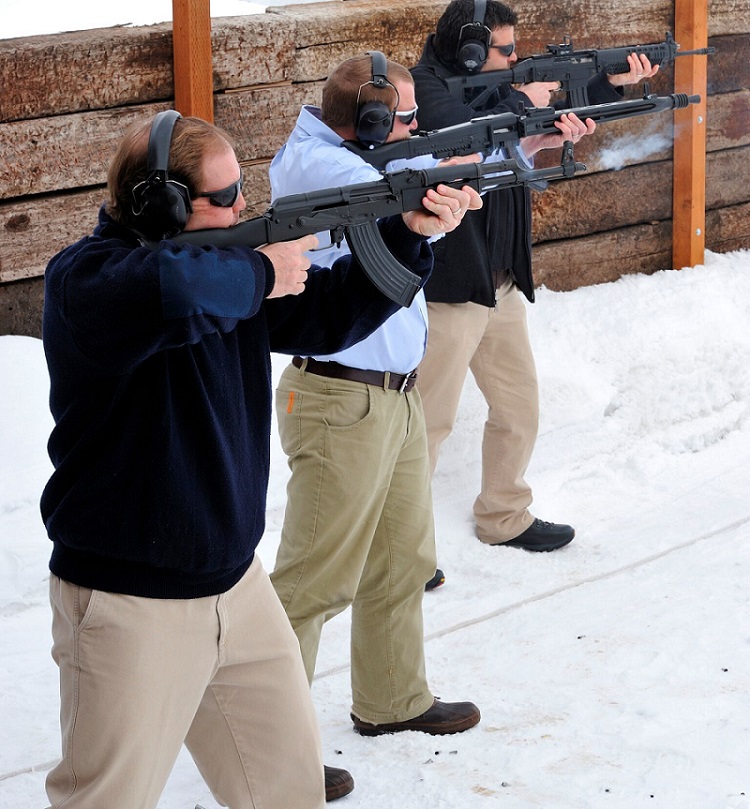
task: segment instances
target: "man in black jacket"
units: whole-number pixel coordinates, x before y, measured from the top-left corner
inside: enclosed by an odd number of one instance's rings
[[[528,336],[525,307],[517,289],[532,303],[535,297],[531,266],[531,193],[520,187],[495,191],[483,196],[484,207],[467,215],[460,227],[434,245],[435,268],[425,288],[429,315],[429,337],[426,355],[419,369],[419,388],[424,404],[431,464],[434,472],[441,443],[452,430],[466,373],[470,369],[489,406],[483,439],[481,491],[474,504],[477,537],[486,544],[515,546],[531,551],[551,551],[567,544],[575,537],[572,526],[538,520],[529,511],[533,493],[524,478],[536,440],[539,414],[537,376]],[[517,16],[508,6],[494,0],[453,0],[440,18],[413,73],[421,128],[428,130],[462,123],[479,116],[549,105],[551,93],[558,89],[558,82],[526,84],[520,90],[504,83],[476,109],[452,96],[444,79],[450,76],[507,68],[516,60],[514,32]],[[621,99],[620,85],[636,82],[657,72],[645,57],[629,56],[630,72],[614,76],[598,75],[588,85],[591,104]],[[513,156],[524,162],[540,149],[559,147],[566,139],[575,141],[594,130],[593,122],[583,123],[574,116],[565,116],[560,135],[527,137]]]
[[[154,808],[184,742],[218,802],[233,809],[306,807],[321,809],[325,801],[323,769],[316,719],[296,637],[255,551],[264,529],[270,450],[271,352],[335,351],[364,338],[399,307],[378,293],[351,256],[338,260],[332,269],[312,267],[304,254],[318,243],[314,236],[259,248],[179,245],[169,239],[181,230],[231,227],[245,207],[240,166],[226,133],[197,118],[182,118],[171,110],[135,128],[123,138],[109,171],[109,199],[92,234],[57,254],[46,268],[43,340],[51,381],[50,404],[55,423],[48,447],[55,470],[42,495],[42,515],[53,546],[50,569],[54,654],[60,673],[62,757],[46,778],[51,807],[141,809]],[[389,248],[420,277],[428,276],[433,258],[424,237],[452,229],[468,207],[469,194],[447,191],[423,202],[425,210],[383,220],[379,227]],[[141,243],[141,235],[158,245],[153,249]]]

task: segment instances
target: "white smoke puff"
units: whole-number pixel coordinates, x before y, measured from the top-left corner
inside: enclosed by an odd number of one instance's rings
[[[644,136],[629,135],[621,138],[599,154],[596,159],[597,168],[601,170],[611,169],[618,170],[629,164],[640,162],[653,155],[671,146],[671,138],[659,133],[649,135]]]

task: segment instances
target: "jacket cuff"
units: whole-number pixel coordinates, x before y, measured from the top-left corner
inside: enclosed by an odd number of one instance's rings
[[[274,288],[275,282],[275,270],[272,261],[263,253],[256,250],[255,253],[261,260],[266,271],[266,280],[263,295],[264,299],[268,297]]]

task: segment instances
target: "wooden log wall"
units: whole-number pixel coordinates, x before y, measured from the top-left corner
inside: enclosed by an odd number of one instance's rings
[[[116,143],[129,124],[173,105],[171,24],[127,28],[122,27],[0,41],[0,333],[39,335],[43,272],[49,258],[62,247],[90,232],[105,194],[106,170]],[[445,7],[445,0],[342,0],[268,9],[265,14],[212,19],[215,121],[233,135],[244,171],[249,216],[262,212],[269,203],[267,165],[290,131],[302,103],[319,103],[322,83],[331,67],[351,55],[376,47],[407,66],[416,63],[425,39]],[[558,290],[611,280],[626,272],[651,272],[671,266],[672,114],[664,113],[600,127],[598,133],[580,144],[577,157],[588,164],[589,172],[534,196],[534,256],[536,282]],[[719,51],[709,59],[706,248],[719,252],[750,247],[750,21],[745,0],[712,0],[709,9],[709,41]],[[602,47],[658,41],[674,26],[672,0],[633,0],[591,12],[583,0],[553,6],[517,0],[521,56],[541,51],[570,34],[575,47]],[[667,68],[651,85],[656,93],[672,92],[672,70]]]

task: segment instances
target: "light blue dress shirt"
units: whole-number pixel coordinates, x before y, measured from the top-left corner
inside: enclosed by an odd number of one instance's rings
[[[359,183],[380,180],[382,175],[379,171],[342,146],[342,138],[320,120],[320,108],[306,105],[300,112],[295,127],[286,143],[274,157],[269,170],[272,198]],[[420,289],[410,307],[400,309],[367,338],[346,350],[330,355],[314,357],[322,361],[333,361],[355,368],[406,374],[414,370],[423,358],[427,339],[427,312],[424,294]],[[318,234],[319,245],[331,245],[307,254],[312,263],[328,267],[340,256],[349,254],[350,250],[345,240],[339,248],[330,244],[329,232]],[[408,165],[421,168],[435,165],[435,159],[430,157],[425,161],[409,161]]]

